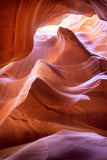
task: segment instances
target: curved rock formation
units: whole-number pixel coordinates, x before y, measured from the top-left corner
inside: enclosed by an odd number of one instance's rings
[[[11,160],[26,159],[50,159],[70,159],[74,158],[79,160],[82,159],[99,160],[107,158],[106,151],[106,146],[102,146],[104,142],[103,140],[107,134],[107,50],[107,23],[106,10],[107,4],[106,0],[102,1],[75,0],[39,0],[19,1],[15,0],[10,3],[8,0],[4,1],[0,0],[0,7],[1,11],[0,16],[0,68],[0,149],[1,159]],[[62,129],[72,130],[79,132],[63,131],[56,134],[53,134]],[[8,149],[2,149],[9,147],[16,146],[18,145],[22,145],[17,147]],[[51,136],[36,141],[37,139],[51,135]],[[90,135],[87,132],[93,132],[98,133]],[[99,155],[96,154],[100,151]],[[103,135],[99,136],[96,134]]]
[[[45,0],[47,1],[41,0],[32,0],[28,1],[20,0],[12,0],[10,5],[10,1],[8,0],[5,1],[1,0],[0,3],[0,8],[1,12],[0,17],[1,21],[0,26],[0,33],[1,37],[0,42],[1,47],[0,48],[0,67],[4,66],[5,65],[11,61],[13,61],[17,60],[26,56],[31,52],[33,45],[33,36],[36,31],[37,28],[48,23],[54,19],[66,13],[78,13],[78,14],[82,13],[88,15],[92,15],[94,12],[92,7],[89,2],[84,0],[75,2],[74,0],[73,1],[55,0]],[[82,5],[85,9],[86,7],[89,9],[86,9],[82,10]]]
[[[103,137],[96,134],[90,133],[89,132],[85,134],[83,133],[73,132],[64,130],[59,132],[58,133],[41,139],[32,143],[28,144],[24,146],[10,148],[9,150],[5,149],[0,152],[1,156],[2,157],[6,160],[21,160],[25,159],[27,160],[31,159],[33,160],[38,159],[43,160],[41,159],[48,160],[53,160],[60,159],[65,160],[65,159],[69,160],[70,159],[74,159],[74,158],[78,160],[83,159],[81,160],[90,159],[96,159],[94,160],[100,159],[105,160],[107,157],[107,152],[106,154],[107,146],[107,139],[106,139]],[[7,152],[6,155],[3,153]],[[7,157],[8,155],[8,159]]]

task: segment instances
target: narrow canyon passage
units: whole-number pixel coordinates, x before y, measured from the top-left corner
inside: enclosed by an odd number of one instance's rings
[[[107,78],[107,0],[34,0],[25,1],[23,0],[0,0],[0,83],[0,160],[73,160],[107,160]]]

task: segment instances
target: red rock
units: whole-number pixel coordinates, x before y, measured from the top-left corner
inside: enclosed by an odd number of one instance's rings
[[[45,0],[47,1],[39,0],[22,1],[12,0],[10,4],[9,0],[4,1],[0,0],[0,5],[0,67],[0,143],[1,155],[0,159],[12,160],[23,159],[42,159],[40,160],[49,159],[84,159],[99,160],[107,158],[106,151],[106,141],[104,144],[104,140],[107,135],[107,72],[107,47],[106,43],[107,43],[106,1],[76,0]],[[51,28],[44,27],[45,25],[49,27],[51,25],[57,25],[54,32]],[[70,131],[55,133],[62,129],[72,130],[77,132],[72,132]],[[101,136],[94,134],[94,138],[86,132],[92,132],[100,134]],[[7,148],[13,146],[19,146],[15,148]],[[51,33],[47,33],[50,29]]]

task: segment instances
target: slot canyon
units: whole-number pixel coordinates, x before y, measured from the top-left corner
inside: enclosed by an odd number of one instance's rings
[[[0,0],[0,160],[107,160],[107,0]]]

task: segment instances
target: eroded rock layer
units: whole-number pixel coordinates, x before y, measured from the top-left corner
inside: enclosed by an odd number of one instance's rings
[[[92,1],[84,0],[80,1],[58,0],[53,1],[51,0],[42,1],[32,0],[24,2],[15,0],[10,3],[8,0],[4,1],[0,0],[0,6],[1,10],[0,17],[0,34],[2,38],[0,38],[0,105],[0,149],[19,145],[23,145],[15,148],[5,149],[0,151],[0,158],[8,160],[29,159],[39,159],[43,160],[48,159],[64,159],[80,158],[93,160],[94,155],[97,160],[99,156],[95,153],[100,150],[102,159],[107,158],[106,151],[106,147],[102,146],[106,138],[102,136],[107,136],[107,53],[107,21],[106,13],[107,1]],[[94,132],[102,135],[101,137],[96,134],[95,133],[93,139],[87,132]],[[56,134],[53,134],[62,129],[72,130],[79,132],[63,131]],[[37,141],[37,139],[51,135],[53,135]],[[96,137],[98,141],[95,145]],[[49,26],[42,27],[47,24]],[[7,11],[5,8],[7,5]],[[80,144],[78,148],[78,143]]]

